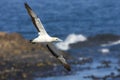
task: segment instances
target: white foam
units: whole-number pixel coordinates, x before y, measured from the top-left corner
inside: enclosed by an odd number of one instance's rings
[[[73,34],[75,33],[68,35],[66,39],[62,42],[57,43],[56,45],[59,49],[64,50],[68,50],[70,48],[69,45],[74,43],[86,41],[88,39],[86,37],[80,34]]]
[[[103,47],[116,45],[120,44],[120,40],[106,44],[102,44],[101,46]]]
[[[105,48],[101,49],[100,52],[102,52],[104,54],[109,53],[111,51],[109,49]]]

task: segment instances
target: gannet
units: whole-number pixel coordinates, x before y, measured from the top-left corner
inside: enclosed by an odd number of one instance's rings
[[[25,7],[32,20],[33,23],[38,31],[38,37],[30,41],[34,43],[45,42],[51,42],[62,41],[62,40],[56,37],[52,37],[48,35],[48,34],[44,28],[44,27],[41,22],[40,19],[41,18],[38,18],[36,14],[35,15],[35,11],[34,13],[33,11],[27,3],[25,3]]]
[[[37,16],[32,10],[28,4],[26,2],[25,4],[25,8],[26,8],[28,13],[31,17],[33,23],[38,31],[38,37],[32,40],[32,42],[36,43],[40,43],[43,42],[47,44],[48,45],[46,45],[48,49],[52,54],[53,56],[57,58],[68,71],[72,70],[71,69],[70,65],[67,63],[62,54],[60,54],[60,52],[52,43],[52,42],[57,41],[62,41],[62,40],[56,37],[52,37],[48,35],[43,26],[40,20]]]

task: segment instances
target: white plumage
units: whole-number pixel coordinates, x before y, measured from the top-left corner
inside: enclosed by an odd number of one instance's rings
[[[41,22],[39,18],[37,16],[29,6],[26,2],[25,4],[25,9],[26,7],[27,11],[31,18],[33,23],[38,31],[38,37],[32,40],[32,42],[37,42],[35,43],[44,42],[51,42],[58,41],[62,41],[62,40],[56,37],[52,37],[48,35],[48,34],[44,28],[44,27]]]

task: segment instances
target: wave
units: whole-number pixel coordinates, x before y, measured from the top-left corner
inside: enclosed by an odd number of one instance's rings
[[[104,47],[116,45],[120,44],[120,40],[116,40],[118,41],[111,42],[107,44],[101,44],[102,47]]]
[[[74,43],[86,41],[88,39],[86,37],[81,34],[73,34],[75,33],[68,35],[68,37],[62,42],[57,43],[56,45],[59,49],[63,50],[67,50],[71,48],[70,47],[69,45]]]
[[[106,54],[110,52],[110,50],[106,48],[102,48],[104,49],[100,49],[99,51],[104,54]]]
[[[68,35],[66,39],[62,42],[57,43],[56,45],[59,49],[64,50],[69,50],[71,48],[76,48],[87,47],[98,46],[105,47],[115,45],[120,44],[120,36],[119,35],[109,34],[99,34],[95,36],[93,36],[85,37],[84,35],[80,34],[73,34],[75,33]],[[102,51],[103,53],[108,51],[109,50],[105,50],[103,49]]]

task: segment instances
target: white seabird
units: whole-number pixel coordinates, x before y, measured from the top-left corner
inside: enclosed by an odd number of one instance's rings
[[[43,26],[40,20],[37,16],[32,10],[28,4],[26,2],[25,4],[25,8],[26,8],[28,13],[31,17],[33,23],[37,29],[38,30],[38,34],[39,36],[31,41],[35,43],[39,43],[43,42],[47,44],[47,47],[48,49],[52,54],[54,56],[62,63],[65,68],[69,71],[71,70],[70,65],[67,63],[62,54],[60,54],[60,52],[52,43],[52,42],[57,41],[62,41],[62,40],[56,37],[52,37],[48,35]]]
[[[40,20],[30,7],[27,3],[25,3],[25,7],[27,10],[27,11],[31,18],[33,23],[38,31],[38,37],[30,41],[35,43],[44,42],[51,42],[62,41],[62,40],[56,37],[52,37],[48,35],[48,34],[44,28],[44,27],[41,22]]]

